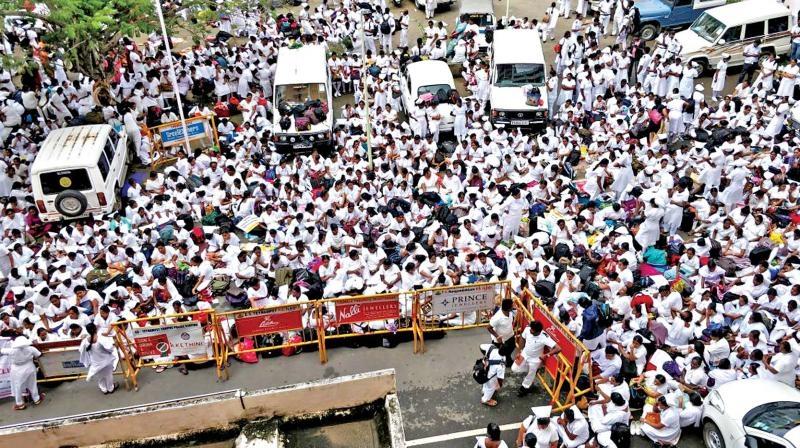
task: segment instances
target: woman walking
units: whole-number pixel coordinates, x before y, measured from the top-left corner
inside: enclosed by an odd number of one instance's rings
[[[105,394],[111,394],[116,390],[117,385],[113,380],[113,374],[118,362],[118,355],[112,338],[98,334],[97,328],[93,322],[86,325],[87,337],[82,341],[79,349],[80,353],[80,361],[88,370],[87,382],[96,377],[99,388]]]

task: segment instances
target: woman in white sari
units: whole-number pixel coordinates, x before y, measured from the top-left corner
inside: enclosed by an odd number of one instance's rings
[[[112,338],[100,335],[97,330],[97,328],[92,322],[86,325],[87,336],[81,343],[79,348],[80,356],[80,362],[88,369],[87,382],[96,377],[100,390],[105,394],[113,393],[116,389],[117,385],[113,380],[113,375],[117,365],[118,359],[118,354]]]

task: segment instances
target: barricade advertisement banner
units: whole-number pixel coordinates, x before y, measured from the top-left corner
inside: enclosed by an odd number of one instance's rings
[[[0,399],[12,396],[10,371],[11,367],[11,360],[9,356],[5,355],[0,355]],[[0,338],[0,350],[11,343],[11,338]]]
[[[302,315],[303,311],[299,305],[290,307],[284,307],[276,309],[271,309],[255,310],[239,316],[235,317],[235,325],[239,337],[246,337],[279,332],[295,330],[303,328]]]
[[[487,284],[441,289],[431,291],[430,301],[432,314],[437,315],[477,311],[490,309],[495,306],[496,284]]]
[[[565,334],[561,327],[557,325],[551,320],[550,315],[543,312],[538,306],[533,306],[533,315],[534,319],[542,324],[544,330],[556,343],[561,349],[563,355],[572,362],[576,358],[577,348],[572,339]],[[555,377],[558,370],[558,360],[554,357],[548,357],[545,361],[545,367],[547,371],[551,376]]]
[[[206,351],[206,342],[201,324],[193,321],[172,324],[133,328],[133,337],[137,352],[141,359],[151,359],[170,356],[204,355]]]
[[[400,317],[400,310],[399,295],[386,295],[375,297],[362,297],[350,299],[338,300],[335,302],[336,324],[342,324],[357,323],[377,320],[392,319],[396,319]]]

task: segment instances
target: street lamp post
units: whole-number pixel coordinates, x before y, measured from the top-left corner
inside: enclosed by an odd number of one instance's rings
[[[162,8],[160,0],[154,0],[154,3],[159,20],[162,33],[162,37],[169,64],[169,74],[176,100],[184,138],[187,154],[191,149],[183,106],[177,82],[177,77],[175,71],[173,59],[163,15]]]

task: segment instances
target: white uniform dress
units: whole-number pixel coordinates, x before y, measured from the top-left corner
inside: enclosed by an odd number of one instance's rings
[[[794,91],[794,87],[796,83],[798,74],[800,74],[800,66],[796,65],[792,66],[788,65],[782,68],[782,72],[784,75],[781,79],[781,81],[778,89],[777,96],[782,97],[791,97]],[[792,75],[790,77],[786,75]]]
[[[105,393],[112,392],[114,388],[113,373],[116,368],[118,360],[118,355],[112,338],[104,336],[98,336],[98,340],[89,347],[89,338],[84,339],[81,343],[79,350],[80,352],[80,362],[88,369],[87,382],[96,377],[100,390]]]
[[[7,348],[3,348],[0,353],[9,356],[11,361],[10,374],[11,390],[17,405],[21,406],[25,404],[24,395],[27,390],[30,394],[31,398],[35,403],[40,400],[36,379],[36,375],[37,369],[33,361],[42,354],[39,350],[31,346],[31,341],[24,337],[17,337]]]
[[[660,412],[660,422],[665,426],[659,429],[658,429],[646,424],[642,425],[642,432],[649,438],[655,442],[675,443],[679,439],[681,434],[680,419],[680,410],[676,407],[670,407]]]

